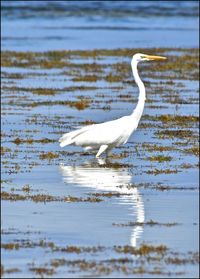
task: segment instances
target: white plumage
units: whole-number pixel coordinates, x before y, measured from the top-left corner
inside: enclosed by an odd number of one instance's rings
[[[61,147],[72,144],[73,145],[82,146],[86,150],[98,150],[96,157],[99,157],[105,150],[107,155],[112,148],[126,143],[131,135],[137,128],[138,124],[143,112],[145,100],[146,99],[145,92],[145,87],[138,74],[137,67],[138,62],[142,61],[155,60],[163,60],[167,58],[159,56],[152,56],[138,53],[133,56],[131,64],[134,78],[139,88],[139,99],[136,107],[132,114],[127,116],[122,117],[118,119],[98,124],[92,124],[68,133],[64,134],[59,140]]]

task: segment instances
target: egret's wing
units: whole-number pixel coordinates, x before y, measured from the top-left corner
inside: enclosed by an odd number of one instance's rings
[[[62,147],[63,147],[70,144],[74,143],[76,137],[80,135],[89,129],[90,129],[91,126],[95,125],[94,123],[93,125],[89,125],[71,132],[64,134],[59,140],[61,148]]]
[[[122,117],[122,118],[116,120],[110,121],[103,123],[98,124],[90,125],[88,129],[86,129],[79,134],[77,134],[74,138],[74,143],[77,145],[86,145],[90,146],[97,145],[110,144],[114,143],[120,139],[125,136],[126,125],[125,124],[126,117]]]
[[[67,145],[72,144],[83,146],[99,146],[105,144],[112,144],[117,142],[124,138],[125,140],[127,137],[126,133],[127,129],[127,116],[114,120],[103,123],[89,125],[82,128],[65,134],[60,138],[59,143],[60,141],[60,146],[63,147]]]

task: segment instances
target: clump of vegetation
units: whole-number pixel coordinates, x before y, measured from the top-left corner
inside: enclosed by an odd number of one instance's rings
[[[152,174],[156,175],[161,174],[169,174],[176,173],[179,171],[177,169],[173,170],[174,169],[157,169],[157,168],[153,170],[144,171],[148,174]]]
[[[179,138],[184,138],[182,139],[187,138],[185,139],[193,137],[194,135],[193,131],[189,130],[160,130],[162,131],[157,131],[156,134],[160,137],[158,138],[163,138],[167,137],[172,138],[176,137]]]
[[[44,202],[44,203],[53,201],[57,201],[60,200],[56,197],[50,195],[44,194],[36,194],[38,195],[33,195],[29,197],[29,199],[30,199],[34,202]],[[26,198],[28,199],[28,197]]]
[[[2,78],[11,79],[21,79],[25,76],[21,75],[23,74],[15,73],[1,72],[1,76]]]
[[[84,125],[89,125],[96,124],[96,122],[91,120],[84,120],[86,121],[79,122],[79,124]]]
[[[1,264],[1,278],[6,272],[8,274],[20,272],[21,270],[18,268],[14,268],[4,269],[4,268]]]
[[[66,259],[62,258],[60,259],[53,259],[50,264],[52,267],[57,268],[60,266],[66,265],[68,262]]]
[[[3,191],[1,194],[1,198],[2,200],[17,201],[26,200],[30,200],[34,202],[45,202],[43,203],[50,202],[93,202],[100,202],[103,200],[97,197],[86,197],[88,198],[77,197],[71,196],[59,197],[46,194],[42,194],[32,195],[29,194],[30,190],[31,189],[26,186],[26,188],[24,189],[22,188],[24,192],[25,192],[29,195],[24,195],[16,194],[12,191],[11,193]]]
[[[12,142],[18,145],[20,144],[29,143],[27,144],[40,143],[44,144],[47,143],[52,143],[56,141],[56,140],[46,138],[38,139],[29,138],[25,139],[22,139],[18,137],[16,138],[12,141]]]
[[[83,110],[89,107],[90,105],[90,101],[87,99],[83,99],[79,101],[74,101],[73,103],[73,101],[69,103],[70,108],[71,107],[74,107],[78,109],[79,110]]]
[[[150,152],[160,151],[161,152],[166,151],[170,151],[176,149],[172,146],[168,146],[153,144],[143,143],[142,146],[142,148],[146,149]]]
[[[122,195],[128,195],[130,194],[125,194],[117,192],[103,192],[101,193],[91,193],[92,196],[99,197],[109,197],[107,198],[116,197],[120,197]]]
[[[1,193],[1,200],[17,201],[22,200],[26,200],[26,197],[22,195],[18,194],[10,193],[4,191],[2,192]]]
[[[98,76],[94,75],[84,75],[86,76],[81,76],[73,78],[72,81],[79,82],[83,82],[81,81],[86,82],[96,82],[98,80]]]
[[[197,188],[195,187],[179,187],[173,186],[159,185],[155,185],[157,186],[153,186],[152,189],[156,189],[157,190],[162,191],[177,190],[175,191],[180,190],[197,190]]]
[[[39,95],[50,95],[50,96],[54,95],[59,91],[61,90],[49,88],[33,88],[28,90],[32,92],[31,93]]]
[[[7,90],[17,92],[29,92],[33,94],[42,95],[54,95],[58,93],[65,92],[69,92],[84,91],[88,91],[95,90],[98,88],[94,86],[72,86],[61,88],[54,88],[56,89],[48,88],[37,88],[25,87],[11,86],[7,87],[9,86],[4,85],[2,88],[3,90]]]
[[[82,99],[78,101],[44,101],[28,103],[27,106],[28,107],[35,107],[48,105],[47,106],[61,105],[65,105],[71,107],[73,107],[79,110],[83,110],[89,107],[91,102],[91,100],[89,99]]]
[[[168,257],[165,259],[165,263],[168,264],[178,265],[195,264],[199,264],[199,254],[197,253],[191,253],[190,257],[183,258],[181,257]]]
[[[189,169],[194,167],[194,165],[186,163],[184,163],[179,166],[184,169]]]
[[[95,197],[80,198],[76,197],[68,196],[66,198],[65,196],[63,200],[66,202],[101,202],[102,200],[102,199]]]
[[[121,224],[113,223],[114,226],[122,227],[133,226],[161,226],[170,227],[178,225],[179,224],[175,222],[171,223],[161,223],[151,220],[150,220],[146,222],[130,222],[125,224]]]
[[[16,138],[16,139],[12,141],[13,143],[17,144],[17,145],[22,143],[22,140],[20,138]]]
[[[122,151],[124,152],[120,152],[119,154],[113,154],[113,153],[109,155],[110,157],[111,158],[116,159],[127,158],[129,156],[129,152],[125,151]]]
[[[39,158],[43,160],[48,159],[49,160],[54,159],[59,157],[59,155],[55,153],[51,152],[46,152],[48,153],[43,153],[39,155]]]
[[[55,273],[54,269],[45,267],[30,267],[29,270],[36,273],[36,274],[41,276],[43,277],[44,275],[49,276],[55,275],[53,274]]]
[[[32,144],[34,140],[30,138],[29,138],[25,140],[23,140],[17,137],[17,138],[12,141],[14,143],[18,145],[24,143]]]
[[[167,63],[165,63],[155,64],[154,67],[155,71],[163,72],[166,71],[172,71],[173,69],[174,77],[175,75],[177,79],[184,79],[197,80],[198,70],[198,56],[199,56],[198,52],[194,49],[194,52],[190,52],[186,54],[178,56],[168,56],[169,58]],[[150,66],[147,66],[147,70],[149,68],[150,71]]]
[[[187,154],[188,153],[198,156],[199,156],[199,146],[197,145],[192,147],[191,147],[184,150]]]
[[[20,247],[21,246],[17,243],[4,243],[6,244],[2,243],[1,244],[1,248],[8,250],[18,250]]]
[[[101,262],[99,263],[95,261],[77,260],[75,261],[68,261],[68,265],[79,268],[82,271],[86,272],[86,271],[94,274],[103,275],[103,274],[106,275],[110,274],[113,270],[113,268],[106,265],[105,263]]]
[[[31,188],[29,184],[27,184],[23,186],[22,191],[29,193],[31,190]]]
[[[128,168],[132,166],[131,164],[124,163],[112,162],[108,162],[110,161],[106,162],[106,164],[99,165],[99,167],[104,168],[108,167],[111,168],[117,169],[124,168]]]
[[[81,253],[81,248],[76,246],[67,246],[69,247],[61,248],[60,251],[70,253],[76,253],[77,254]]]
[[[170,156],[159,155],[155,156],[152,156],[147,158],[147,160],[154,161],[156,161],[160,163],[166,161],[171,161],[172,159],[172,157]]]
[[[108,74],[105,78],[106,81],[111,82],[121,82],[122,81],[122,77],[120,76],[113,75],[111,72],[110,74]]]
[[[6,147],[1,146],[1,155],[5,155],[4,154],[11,151],[11,149]]]
[[[170,127],[174,122],[174,125],[183,126],[187,126],[190,122],[197,123],[199,122],[199,116],[187,115],[173,115],[167,114],[165,115],[161,115],[157,117],[157,120],[162,121],[164,123],[170,123]]]
[[[65,247],[58,247],[54,250],[57,251],[59,251],[69,253],[74,253],[78,254],[83,253],[96,253],[103,250],[105,248],[101,246],[84,247],[76,246],[67,246]]]
[[[115,246],[115,250],[120,253],[127,253],[137,255],[147,255],[151,253],[163,254],[166,253],[167,249],[168,248],[164,245],[155,246],[151,245],[144,244],[137,248],[130,246]]]

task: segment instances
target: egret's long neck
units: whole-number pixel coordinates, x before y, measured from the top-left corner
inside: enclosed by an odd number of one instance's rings
[[[138,62],[137,61],[133,59],[131,63],[133,74],[135,81],[139,88],[139,93],[138,102],[136,107],[132,114],[132,116],[136,117],[138,120],[138,122],[141,117],[143,112],[143,111],[146,98],[145,89],[145,87],[142,81],[139,76],[138,72],[137,67]]]

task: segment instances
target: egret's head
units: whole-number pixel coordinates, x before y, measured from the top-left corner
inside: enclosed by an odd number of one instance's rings
[[[138,54],[133,55],[133,61],[139,62],[141,61],[145,61],[160,60],[165,60],[168,58],[161,56],[157,56],[149,55],[140,53],[136,53]]]

